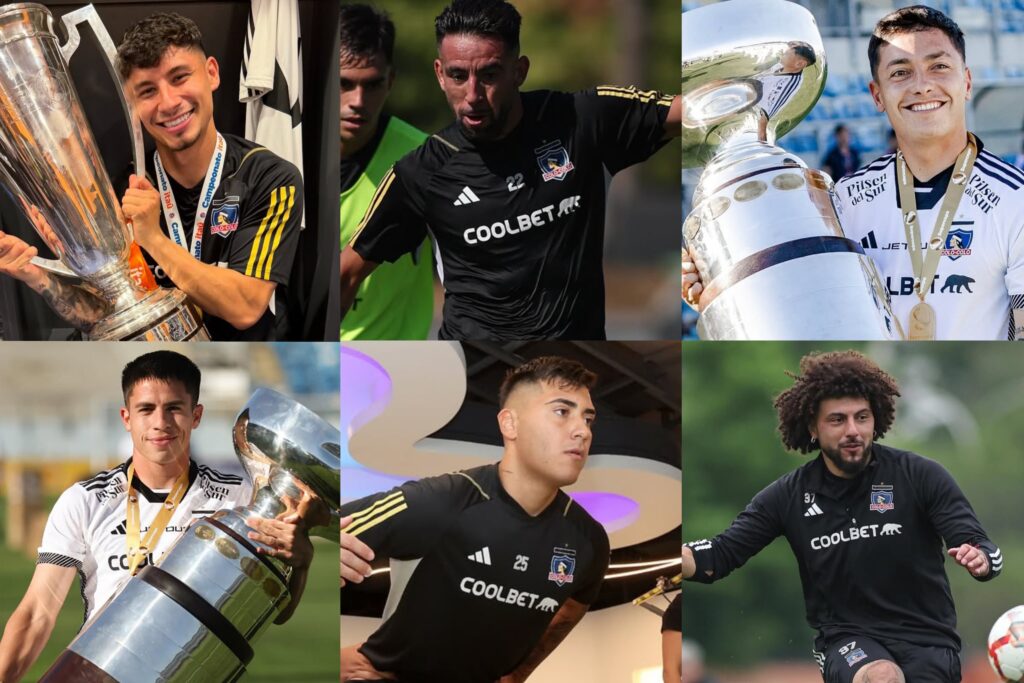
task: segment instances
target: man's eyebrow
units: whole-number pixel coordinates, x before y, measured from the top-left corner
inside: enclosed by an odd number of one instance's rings
[[[569,399],[560,397],[551,400],[547,402],[548,405],[557,403],[572,408],[576,408],[580,405]],[[596,410],[593,408],[584,408],[583,413],[587,415],[596,416]]]
[[[923,60],[930,61],[943,57],[948,57],[952,55],[947,50],[943,49],[924,56]],[[896,65],[908,64],[911,61],[909,57],[898,57],[891,60],[886,64],[886,69]]]

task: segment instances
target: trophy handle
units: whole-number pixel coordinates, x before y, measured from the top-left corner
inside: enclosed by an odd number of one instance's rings
[[[145,175],[145,167],[143,163],[143,142],[140,122],[134,107],[125,94],[125,83],[116,67],[116,46],[93,5],[89,4],[62,16],[62,20],[68,33],[68,41],[59,48],[66,63],[69,63],[71,57],[80,44],[79,24],[88,23],[92,28],[107,59],[106,63],[111,76],[119,86],[118,96],[124,114],[131,128],[133,159],[135,174]],[[132,227],[129,221],[128,226],[131,232]]]

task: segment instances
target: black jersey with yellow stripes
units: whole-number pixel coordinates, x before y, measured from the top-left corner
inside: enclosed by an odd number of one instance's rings
[[[603,527],[562,491],[541,514],[531,517],[503,490],[496,465],[490,465],[407,483],[395,489],[343,505],[341,514],[354,516],[346,530],[370,546],[378,557],[391,557],[391,585],[382,625],[359,649],[379,671],[394,672],[402,683],[448,681],[454,683],[490,683],[513,670],[537,645],[556,611],[569,599],[588,605],[596,599],[609,561],[609,541]]]
[[[602,266],[607,176],[646,159],[667,142],[664,127],[672,97],[632,88],[602,87],[578,93],[539,91],[521,93],[524,115],[517,128],[500,140],[487,142],[467,138],[455,122],[399,161],[382,182],[351,245],[364,259],[377,263],[393,261],[419,246],[428,234],[434,243],[437,268],[446,293],[440,338],[466,339],[481,338],[499,339],[550,338],[597,339],[605,337],[604,283]]]
[[[226,341],[264,341],[279,338],[286,326],[286,290],[297,246],[303,207],[303,190],[301,176],[294,165],[253,142],[237,136],[223,134],[227,144],[222,179],[214,194],[204,225],[201,260],[205,263],[234,270],[248,276],[276,282],[277,286],[267,311],[256,324],[245,330],[239,330],[220,318],[205,313],[203,319],[212,339]],[[168,178],[182,219],[186,242],[191,243],[196,210],[202,190],[202,182],[193,188],[184,188],[172,178]],[[146,253],[146,257],[161,287],[175,286],[157,263]],[[150,157],[148,169],[152,185],[152,161]],[[168,232],[161,213],[161,227]]]

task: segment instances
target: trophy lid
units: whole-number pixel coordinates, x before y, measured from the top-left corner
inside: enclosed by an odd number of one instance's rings
[[[252,396],[236,418],[233,433],[235,451],[253,482],[254,489],[276,483],[275,471],[282,470],[320,497],[329,510],[336,512],[340,506],[340,432],[306,407],[288,397],[269,389],[259,388]]]
[[[799,123],[813,107],[823,90],[827,71],[822,40],[813,15],[801,5],[783,0],[729,0],[682,13],[682,88],[683,110],[682,133],[683,167],[704,166],[722,147],[741,142],[762,141],[772,144]]]

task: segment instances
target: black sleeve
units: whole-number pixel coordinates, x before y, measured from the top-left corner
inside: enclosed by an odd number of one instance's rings
[[[246,174],[236,172],[233,178],[226,180],[225,195],[235,194],[246,197],[237,229],[231,240],[228,261],[229,268],[248,276],[284,285],[288,284],[297,247],[303,213],[303,186],[301,176],[295,166],[265,150],[252,152],[243,163],[253,165]],[[238,188],[232,189],[232,184],[237,184]]]
[[[588,127],[591,139],[600,151],[601,158],[609,172],[613,174],[629,166],[646,160],[668,141],[664,128],[673,97],[656,91],[644,91],[631,87],[600,86],[595,89],[576,93],[575,98],[581,124]]]
[[[987,581],[996,577],[1002,570],[1003,560],[1000,550],[987,536],[970,504],[949,472],[938,463],[921,457],[917,466],[920,470],[912,480],[917,482],[917,493],[932,523],[949,548],[957,547],[966,543],[978,547],[987,554],[991,570],[985,577],[974,577],[980,581]]]
[[[427,236],[427,225],[406,183],[405,177],[410,173],[407,168],[396,165],[383,178],[354,236],[349,244],[364,259],[375,263],[394,262],[406,253],[415,251]]]
[[[672,601],[663,616],[661,632],[670,631],[682,632],[682,609],[681,605],[682,599],[682,594],[680,591]]]
[[[571,597],[582,604],[591,605],[597,598],[610,562],[610,544],[605,529],[595,522],[595,528],[591,535],[594,552],[594,561],[592,570],[587,572],[586,579]]]
[[[711,583],[723,578],[744,564],[783,532],[784,513],[782,507],[781,484],[777,481],[758,493],[747,507],[724,532],[709,540],[705,539],[685,544],[692,550],[697,570],[690,580],[703,583]]]
[[[402,560],[423,557],[462,510],[471,502],[475,489],[466,485],[463,476],[452,474],[412,481],[390,490],[341,505],[341,517],[352,516],[354,520],[342,531],[357,537],[372,549],[375,555]]]

